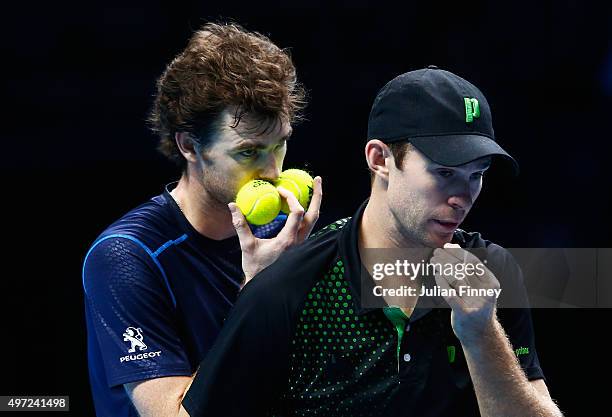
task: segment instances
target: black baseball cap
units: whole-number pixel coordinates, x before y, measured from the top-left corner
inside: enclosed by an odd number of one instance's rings
[[[490,107],[483,93],[471,83],[452,73],[431,65],[426,68],[402,74],[387,83],[377,94],[370,113],[368,124],[368,140],[378,139],[386,143],[407,141],[436,163],[447,166],[459,166],[486,156],[498,156],[510,161],[517,175],[519,170],[518,164],[495,140]]]

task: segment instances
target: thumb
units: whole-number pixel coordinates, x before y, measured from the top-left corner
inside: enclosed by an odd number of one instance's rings
[[[451,249],[447,252],[459,260],[463,262],[466,262],[468,257],[469,252],[463,249],[460,245],[451,243],[447,243],[443,245],[445,249]]]
[[[255,238],[250,229],[244,216],[241,211],[234,202],[228,204],[228,207],[231,213],[232,217],[232,223],[235,229],[239,239],[240,243],[241,249],[244,250],[250,245]]]

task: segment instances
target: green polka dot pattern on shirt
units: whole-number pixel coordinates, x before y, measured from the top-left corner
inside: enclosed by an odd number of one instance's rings
[[[315,238],[327,232],[329,232],[336,231],[341,229],[346,225],[350,218],[345,218],[336,221],[328,225],[317,232],[310,235],[309,239]]]
[[[344,275],[344,263],[337,258],[331,267],[309,292],[301,310],[291,347],[288,397],[289,408],[298,416],[378,416],[385,408],[385,398],[389,398],[399,379],[390,375],[397,372],[396,357],[397,333],[380,308],[357,316],[349,284]],[[361,411],[355,415],[355,409]]]

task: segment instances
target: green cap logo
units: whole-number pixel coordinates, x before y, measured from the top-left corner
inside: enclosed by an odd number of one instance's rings
[[[480,118],[479,101],[475,98],[470,98],[466,97],[464,98],[466,117],[466,123],[472,123],[474,118]]]

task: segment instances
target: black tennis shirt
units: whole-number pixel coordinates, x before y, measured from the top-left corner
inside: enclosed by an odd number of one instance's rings
[[[461,345],[453,332],[450,321],[451,308],[416,308],[408,320],[401,321],[384,309],[363,309],[360,302],[361,263],[358,250],[358,228],[365,202],[352,218],[338,221],[323,229],[300,246],[286,253],[245,286],[212,349],[202,364],[182,403],[191,416],[351,416],[479,416],[476,398]],[[521,366],[530,380],[544,378],[537,356],[529,309],[498,309],[498,317],[514,348]],[[520,268],[505,249],[481,238],[480,234],[457,230],[452,241],[465,248],[486,248],[488,267],[498,276],[513,276],[515,286],[522,283]]]

